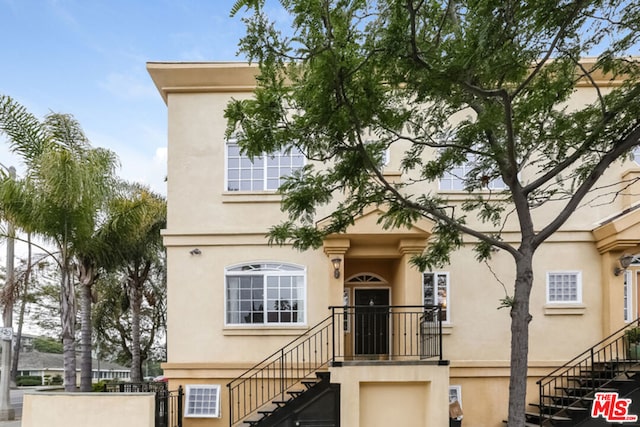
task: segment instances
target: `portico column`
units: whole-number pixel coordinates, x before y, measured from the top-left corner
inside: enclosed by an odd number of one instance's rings
[[[411,264],[411,258],[415,255],[421,254],[426,247],[427,239],[401,239],[398,245],[398,250],[401,254],[401,258],[399,280],[397,291],[394,295],[395,300],[394,305],[422,305],[422,274],[415,265]]]
[[[344,278],[345,264],[345,255],[350,246],[350,239],[326,239],[323,244],[325,253],[327,256],[327,260],[329,283],[329,306],[342,306],[343,304]],[[339,260],[339,267],[337,271],[334,269],[333,260]]]
[[[621,268],[620,259],[624,254],[628,254],[637,253],[639,247],[626,248],[622,251],[616,250],[612,250],[601,253],[602,277],[602,306],[603,320],[602,324],[604,336],[607,336],[621,328],[625,325],[624,314],[624,301],[625,271]],[[631,299],[635,292],[631,292],[632,293],[626,297]],[[616,269],[618,269],[618,275],[616,275]]]

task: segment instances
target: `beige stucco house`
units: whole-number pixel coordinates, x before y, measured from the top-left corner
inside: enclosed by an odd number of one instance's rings
[[[411,426],[448,426],[450,398],[461,402],[464,426],[500,427],[507,414],[510,325],[509,311],[497,307],[514,278],[513,262],[508,254],[497,252],[489,266],[475,261],[470,245],[455,253],[450,265],[438,271],[420,273],[408,260],[426,247],[431,231],[430,221],[422,221],[410,229],[382,230],[376,222],[378,209],[368,209],[345,234],[328,238],[321,249],[300,252],[288,247],[269,246],[264,234],[282,219],[277,193],[278,177],[300,167],[306,161],[299,152],[279,153],[249,162],[232,140],[225,140],[224,109],[230,99],[250,97],[254,88],[256,68],[243,63],[148,63],[148,70],[168,109],[168,223],[164,234],[168,263],[168,359],[163,368],[171,387],[188,386],[184,426],[225,426],[259,418],[256,411],[264,401],[276,406],[286,406],[280,387],[291,385],[303,377],[316,378],[315,371],[339,392],[319,394],[339,424],[323,420],[303,403],[297,415],[280,425],[340,425],[344,427]],[[532,297],[529,394],[532,402],[539,398],[536,381],[638,317],[638,280],[633,262],[625,271],[618,269],[621,255],[640,253],[640,210],[636,209],[636,185],[622,190],[622,197],[585,205],[539,251],[535,260],[535,283]],[[632,159],[612,165],[604,180],[609,183],[636,178],[640,173],[640,165]],[[467,197],[452,174],[433,186],[453,204],[462,203]],[[393,148],[386,159],[385,174],[394,179],[403,179]],[[571,101],[579,104],[594,98],[594,91],[585,84]],[[517,242],[516,227],[508,224],[503,236]],[[241,380],[234,380],[266,358],[261,370],[251,371]],[[536,213],[542,218],[551,214],[552,205]],[[603,87],[618,84],[601,78]],[[372,305],[372,309],[340,308]]]

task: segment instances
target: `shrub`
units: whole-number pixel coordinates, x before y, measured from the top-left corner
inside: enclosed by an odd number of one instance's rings
[[[38,386],[42,385],[42,378],[39,376],[21,376],[16,378],[16,385],[19,386]]]

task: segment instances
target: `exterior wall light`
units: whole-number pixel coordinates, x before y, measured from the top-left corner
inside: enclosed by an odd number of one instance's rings
[[[334,270],[334,278],[336,278],[336,279],[340,277],[340,272],[341,258],[334,258],[331,260]]]
[[[621,267],[615,267],[614,270],[614,275],[618,276],[624,272],[631,264],[634,258],[634,256],[629,254],[625,254],[620,257],[618,261],[619,261]]]

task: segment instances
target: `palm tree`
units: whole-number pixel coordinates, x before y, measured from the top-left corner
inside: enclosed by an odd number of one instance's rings
[[[153,297],[146,287],[153,266],[157,265],[163,250],[161,232],[166,222],[166,204],[165,199],[142,186],[130,184],[122,196],[112,200],[109,210],[109,218],[110,226],[105,228],[106,239],[114,243],[112,247],[120,255],[120,268],[125,274],[125,290],[130,304],[131,322],[131,382],[142,381],[142,368],[140,316],[142,303],[145,295],[149,303]]]
[[[131,292],[127,284],[127,273],[120,271],[101,276],[96,285],[97,300],[92,316],[94,327],[95,336],[100,348],[109,359],[125,365],[132,366],[133,354],[132,324],[131,323],[133,306],[130,296]],[[163,331],[166,325],[166,284],[164,270],[164,259],[159,259],[157,264],[152,267],[148,278],[144,285],[143,297],[139,317],[138,315],[140,336],[139,340],[140,368],[132,367],[132,378],[138,375],[142,376],[142,367],[149,358],[158,353],[163,345],[158,342],[158,337],[163,337]]]
[[[117,162],[115,154],[110,151],[91,147],[78,122],[70,115],[51,113],[40,122],[22,106],[9,97],[0,95],[0,131],[8,135],[10,149],[21,156],[27,169],[25,177],[14,181],[4,180],[0,186],[0,200],[7,215],[19,226],[38,235],[56,247],[58,255],[56,261],[60,270],[60,302],[65,374],[65,391],[76,391],[76,368],[75,345],[76,303],[72,269],[80,264],[80,280],[88,289],[93,282],[100,260],[100,256],[106,254],[104,248],[92,241],[106,201],[115,186],[114,172]]]

